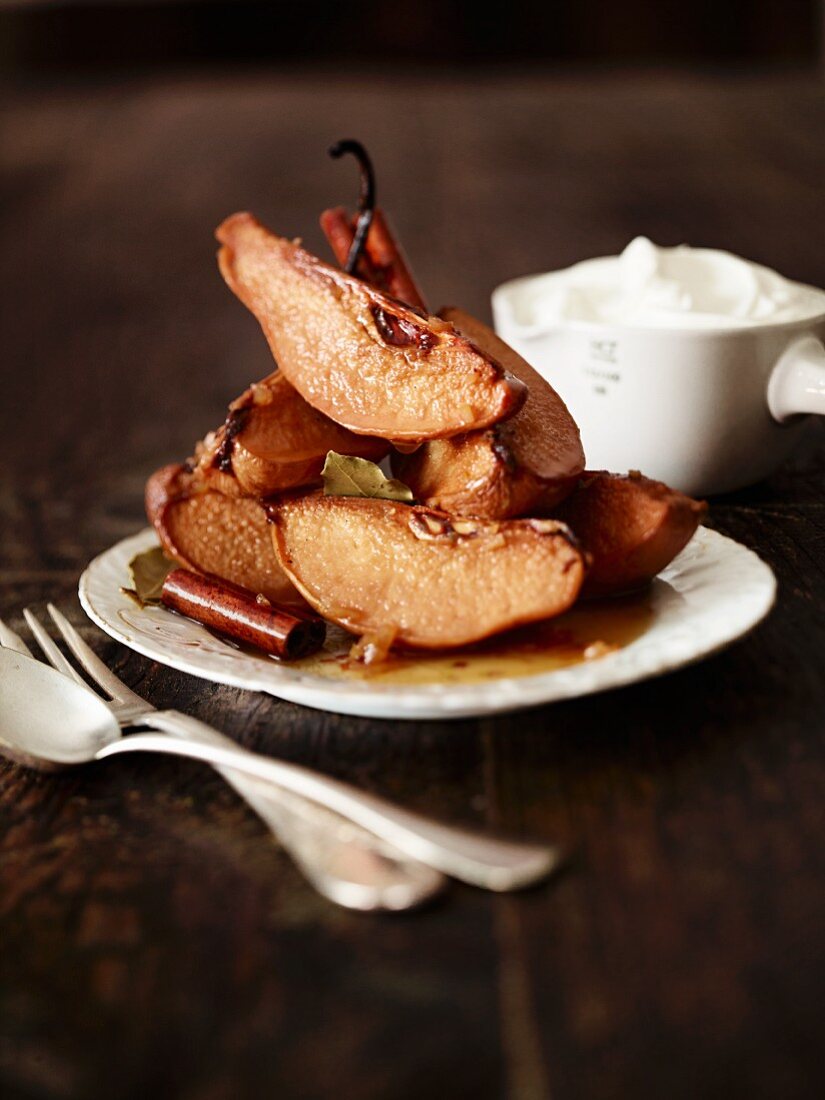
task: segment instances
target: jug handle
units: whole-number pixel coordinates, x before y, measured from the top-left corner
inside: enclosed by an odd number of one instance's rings
[[[825,414],[825,345],[813,335],[807,335],[793,342],[783,353],[773,369],[769,382],[767,398],[770,413],[780,423],[798,414],[814,413]]]

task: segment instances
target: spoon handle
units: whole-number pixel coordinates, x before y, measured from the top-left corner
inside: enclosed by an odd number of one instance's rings
[[[410,858],[380,838],[314,802],[297,796],[284,788],[232,769],[221,767],[217,771],[261,818],[319,893],[338,904],[351,909],[400,911],[420,905],[444,888],[446,880],[438,871]],[[171,712],[164,712],[165,733],[234,749],[236,744],[213,728],[187,715],[182,715],[175,729]],[[154,714],[142,717],[142,723],[152,725]]]
[[[529,885],[547,876],[559,862],[556,849],[500,840],[430,820],[335,779],[324,776],[298,765],[258,755],[239,747],[232,748],[191,740],[180,740],[156,733],[139,733],[108,744],[96,753],[96,759],[131,751],[152,751],[193,758],[253,775],[320,804],[381,837],[415,859],[465,882],[491,890],[508,891]],[[151,715],[152,724],[158,729],[180,725],[178,712],[156,712]]]

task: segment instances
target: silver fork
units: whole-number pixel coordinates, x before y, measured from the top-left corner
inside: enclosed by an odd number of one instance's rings
[[[324,896],[342,906],[362,910],[404,910],[422,903],[445,885],[446,880],[438,871],[410,858],[385,841],[327,809],[290,792],[228,768],[217,767],[221,775],[263,820],[314,887]],[[49,613],[78,662],[108,697],[104,700],[122,728],[146,721],[156,709],[132,691],[99,659],[60,612],[49,603]],[[32,611],[25,608],[23,617],[47,660],[58,671],[90,691],[90,686],[64,656]],[[174,724],[164,728],[171,735],[235,748],[235,742],[200,722],[191,719],[186,728]],[[0,644],[34,658],[26,643],[0,619]]]

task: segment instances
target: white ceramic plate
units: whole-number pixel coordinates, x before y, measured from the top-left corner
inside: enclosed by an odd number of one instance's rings
[[[442,719],[468,717],[524,708],[610,689],[668,672],[703,658],[740,638],[767,614],[775,598],[776,582],[771,569],[750,550],[710,529],[700,528],[689,545],[655,582],[648,599],[649,619],[645,631],[624,647],[597,658],[534,675],[498,677],[478,683],[383,684],[373,681],[334,678],[234,648],[196,623],[159,607],[141,609],[119,589],[130,582],[128,564],[133,556],[157,543],[151,528],[118,543],[92,561],[79,581],[79,597],[86,612],[108,635],[145,656],[198,677],[246,689],[263,691],[293,702],[333,712],[391,719]]]

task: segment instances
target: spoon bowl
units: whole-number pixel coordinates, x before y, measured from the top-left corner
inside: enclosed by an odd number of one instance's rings
[[[44,770],[55,770],[61,767],[89,762],[107,745],[121,738],[121,731],[112,713],[102,700],[52,668],[11,649],[0,648],[0,754],[26,766]]]

